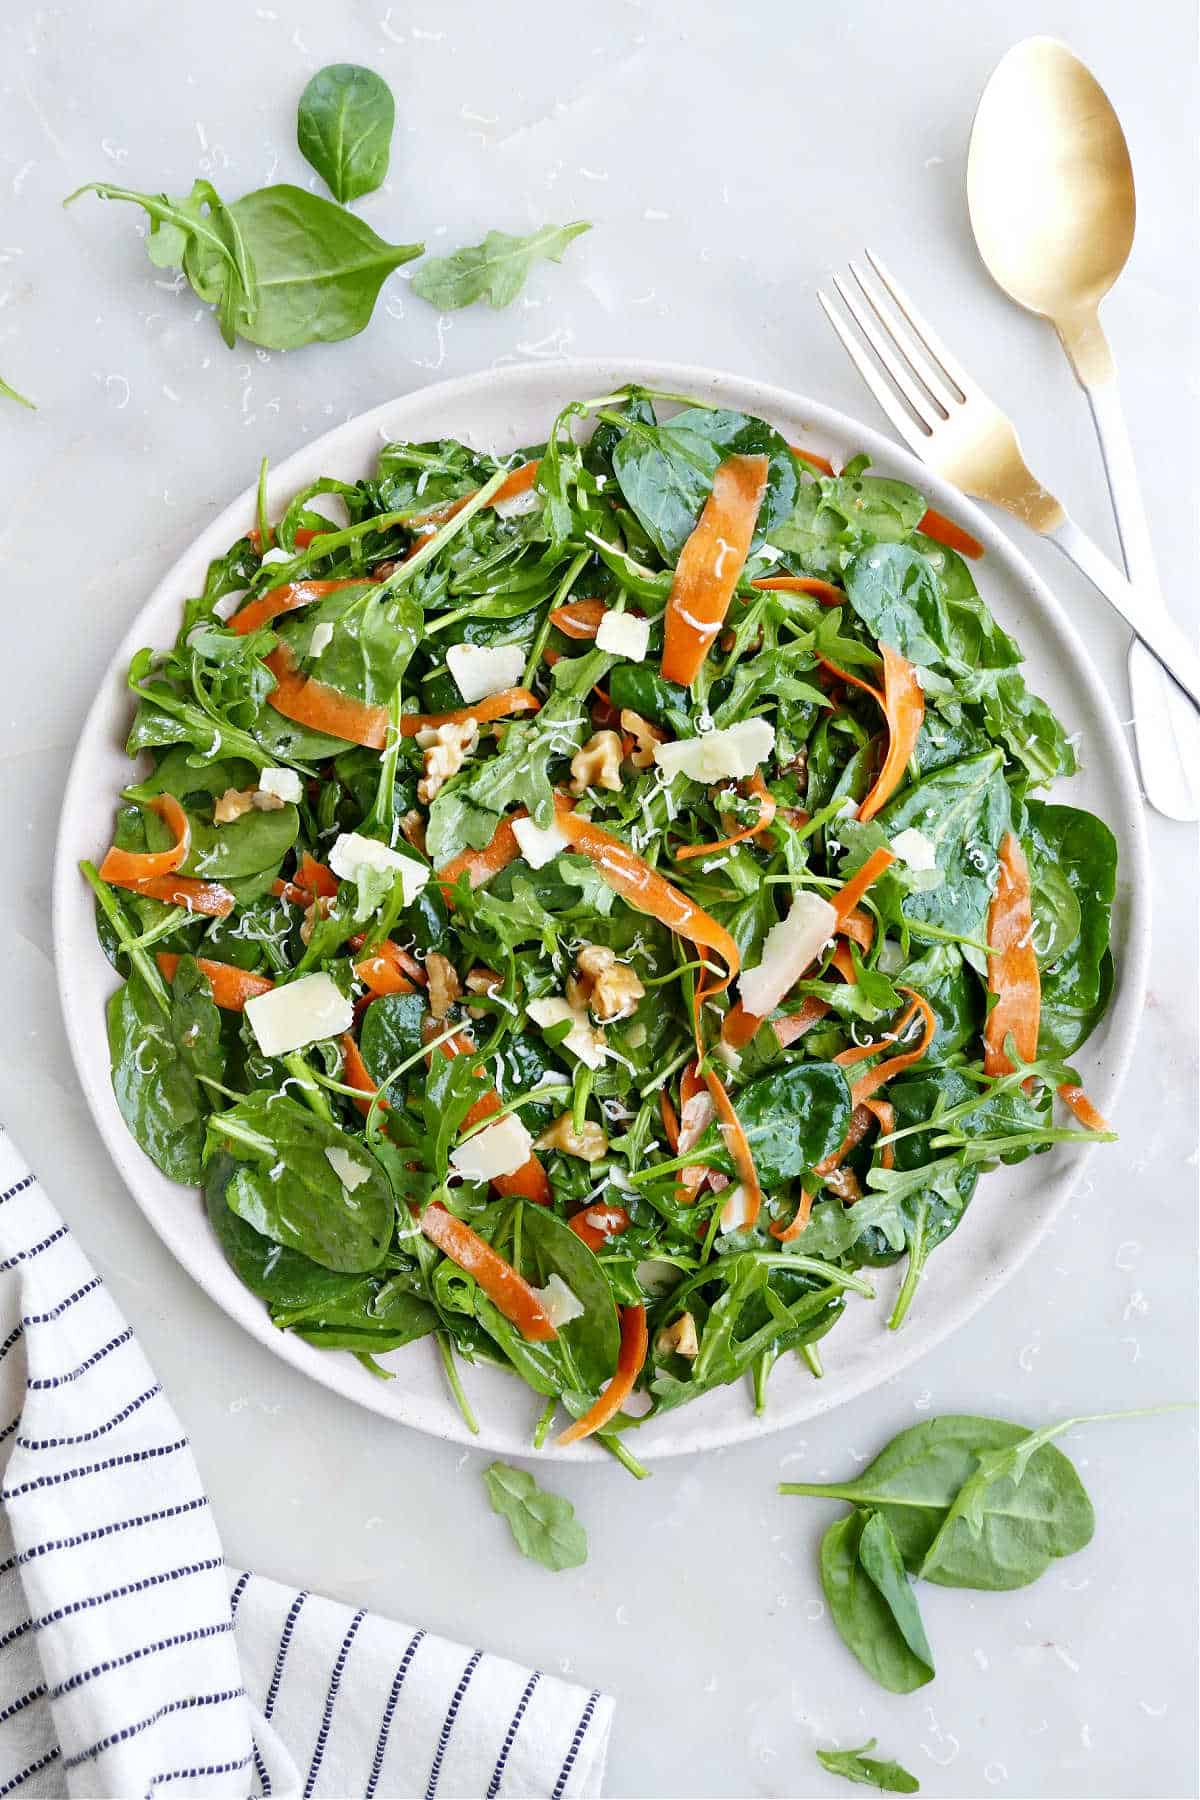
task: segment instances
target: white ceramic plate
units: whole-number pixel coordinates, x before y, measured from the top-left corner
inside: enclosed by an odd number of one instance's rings
[[[606,394],[630,379],[765,417],[790,438],[840,461],[865,450],[878,470],[911,481],[941,510],[961,521],[987,546],[979,576],[988,602],[1025,649],[1030,683],[1082,739],[1084,771],[1063,796],[1100,814],[1116,832],[1122,860],[1113,935],[1118,980],[1109,1014],[1078,1059],[1090,1096],[1107,1113],[1128,1062],[1142,1005],[1150,923],[1145,838],[1139,790],[1119,723],[1079,638],[1046,586],[990,518],[878,433],[801,396],[705,369],[652,362],[582,361],[486,373],[422,390],[370,411],[295,453],[271,477],[270,510],[277,517],[291,494],[323,473],[351,481],[371,473],[382,441],[455,437],[501,453],[544,438],[554,413],[574,398]],[[104,1140],[147,1220],[208,1295],[277,1355],[336,1391],[395,1421],[496,1452],[528,1455],[530,1429],[541,1402],[518,1380],[488,1366],[464,1369],[481,1425],[480,1438],[470,1437],[448,1396],[435,1350],[423,1342],[384,1358],[398,1378],[383,1383],[347,1353],[320,1351],[273,1327],[263,1305],[241,1285],[221,1254],[198,1195],[190,1197],[160,1174],[127,1133],[111,1092],[104,1008],[115,978],[96,941],[91,895],[76,870],[79,858],[99,859],[108,842],[116,793],[129,779],[123,744],[131,714],[124,675],[134,649],[173,642],[183,597],[200,591],[207,564],[253,523],[256,495],[249,489],[212,523],[164,577],[118,648],[82,731],[65,794],[54,879],[54,933],[61,1001],[80,1080]],[[1078,1180],[1087,1151],[1068,1147],[982,1179],[965,1223],[931,1260],[908,1322],[895,1336],[884,1329],[899,1271],[877,1271],[875,1303],[851,1297],[846,1314],[822,1346],[827,1375],[818,1383],[793,1356],[776,1365],[765,1417],[754,1418],[744,1383],[721,1390],[648,1426],[631,1441],[640,1457],[666,1456],[728,1445],[811,1417],[873,1387],[924,1354],[977,1310],[1030,1255]],[[587,1445],[557,1454],[602,1458],[603,1450]]]

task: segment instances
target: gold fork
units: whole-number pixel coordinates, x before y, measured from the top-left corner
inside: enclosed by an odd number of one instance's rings
[[[867,249],[873,279],[854,263],[849,264],[854,286],[835,275],[832,281],[852,325],[824,291],[817,299],[854,364],[901,438],[920,459],[964,492],[1004,508],[1052,542],[1084,573],[1196,706],[1200,708],[1200,658],[1184,633],[1167,617],[1145,612],[1134,586],[1069,517],[1060,502],[1037,480],[1025,463],[1012,422],[970,377],[913,305],[879,259]]]

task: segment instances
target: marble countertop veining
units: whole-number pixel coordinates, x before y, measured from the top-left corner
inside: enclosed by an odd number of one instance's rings
[[[388,1426],[304,1381],[229,1323],[173,1263],[130,1202],[83,1107],[67,1056],[50,957],[47,887],[59,796],[78,727],[112,646],[162,570],[258,467],[392,393],[501,362],[614,352],[706,362],[800,389],[877,423],[870,403],[815,307],[815,286],[867,241],[890,257],[979,377],[1019,421],[1029,458],[1103,544],[1115,544],[1086,406],[1048,329],[1005,303],[976,262],[964,219],[963,166],[973,100],[1001,52],[1022,35],[1052,29],[1086,57],[1119,106],[1140,184],[1138,242],[1108,309],[1167,596],[1194,617],[1197,442],[1194,9],[1183,0],[1127,9],[1075,0],[930,0],[915,9],[867,0],[817,10],[776,0],[695,8],[657,0],[529,1],[515,21],[458,0],[283,0],[161,7],[148,0],[8,8],[0,22],[0,374],[39,402],[38,414],[0,410],[0,561],[7,590],[0,825],[7,927],[0,965],[0,1109],[134,1322],[193,1439],[232,1559],[599,1683],[620,1697],[609,1779],[612,1796],[832,1795],[845,1789],[814,1762],[813,1745],[875,1736],[937,1796],[1186,1795],[1196,1784],[1195,1440],[1186,1414],[1087,1429],[1070,1444],[1098,1507],[1095,1543],[1027,1589],[1000,1595],[923,1591],[938,1680],[907,1700],[874,1689],[825,1620],[813,1555],[827,1510],[776,1496],[780,1475],[829,1477],[865,1461],[898,1427],[938,1410],[996,1413],[1032,1422],[1189,1396],[1196,1367],[1195,834],[1153,818],[1155,949],[1137,1059],[1116,1113],[1121,1143],[1099,1156],[1042,1250],[954,1339],[872,1394],[810,1425],[731,1452],[666,1464],[640,1487],[617,1469],[553,1469],[591,1533],[587,1568],[552,1577],[509,1553],[483,1499],[480,1456]],[[393,276],[360,339],[285,356],[223,345],[208,313],[145,258],[130,209],[61,197],[89,178],[179,192],[204,173],[231,196],[269,179],[307,179],[293,142],[295,96],[313,69],[333,59],[371,63],[395,89],[399,121],[390,182],[360,210],[384,234],[445,250],[499,228],[591,217],[597,225],[508,310],[437,315]],[[1044,545],[1022,541],[1090,639],[1126,717],[1123,633],[1082,582]]]

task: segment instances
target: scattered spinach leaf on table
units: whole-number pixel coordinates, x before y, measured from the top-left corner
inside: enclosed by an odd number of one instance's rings
[[[484,1478],[493,1511],[507,1519],[515,1542],[523,1555],[554,1572],[583,1565],[587,1559],[587,1540],[585,1530],[575,1517],[573,1506],[564,1498],[541,1489],[530,1473],[497,1461],[484,1469]]]
[[[371,69],[355,64],[333,64],[319,70],[306,85],[298,105],[297,136],[299,150],[325,182],[337,202],[344,205],[379,188],[387,177],[395,113],[394,98],[386,82]]]
[[[820,1566],[822,1583],[830,1614],[844,1642],[876,1682],[893,1693],[908,1693],[933,1679],[934,1668],[914,1598],[882,1514],[857,1509],[828,1528],[820,1545]],[[874,1534],[869,1542],[874,1568],[885,1580],[887,1592],[880,1588],[862,1553],[868,1531]]]

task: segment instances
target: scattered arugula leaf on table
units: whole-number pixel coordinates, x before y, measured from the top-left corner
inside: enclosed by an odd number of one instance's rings
[[[36,404],[0,378],[0,397],[7,398],[30,410],[36,410]]]
[[[465,247],[444,257],[427,259],[412,277],[411,289],[426,301],[444,311],[461,308],[485,298],[493,308],[500,309],[510,304],[520,291],[538,258],[559,262],[572,239],[591,229],[591,221],[578,221],[564,226],[544,225],[524,238],[493,230],[477,245]]]
[[[495,1460],[483,1472],[493,1511],[507,1519],[515,1542],[523,1555],[555,1572],[580,1566],[587,1561],[587,1540],[585,1530],[575,1517],[573,1506],[563,1497],[540,1489],[534,1477],[525,1471]]]
[[[876,1758],[868,1754],[876,1748],[877,1739],[872,1738],[856,1748],[844,1750],[816,1750],[817,1759],[828,1772],[838,1775],[853,1783],[873,1787],[884,1792],[910,1794],[919,1792],[919,1781],[894,1760]]]
[[[396,106],[389,86],[377,73],[361,65],[333,64],[319,70],[306,85],[298,105],[297,136],[299,150],[325,182],[336,200],[343,205],[378,189],[387,177]]]

